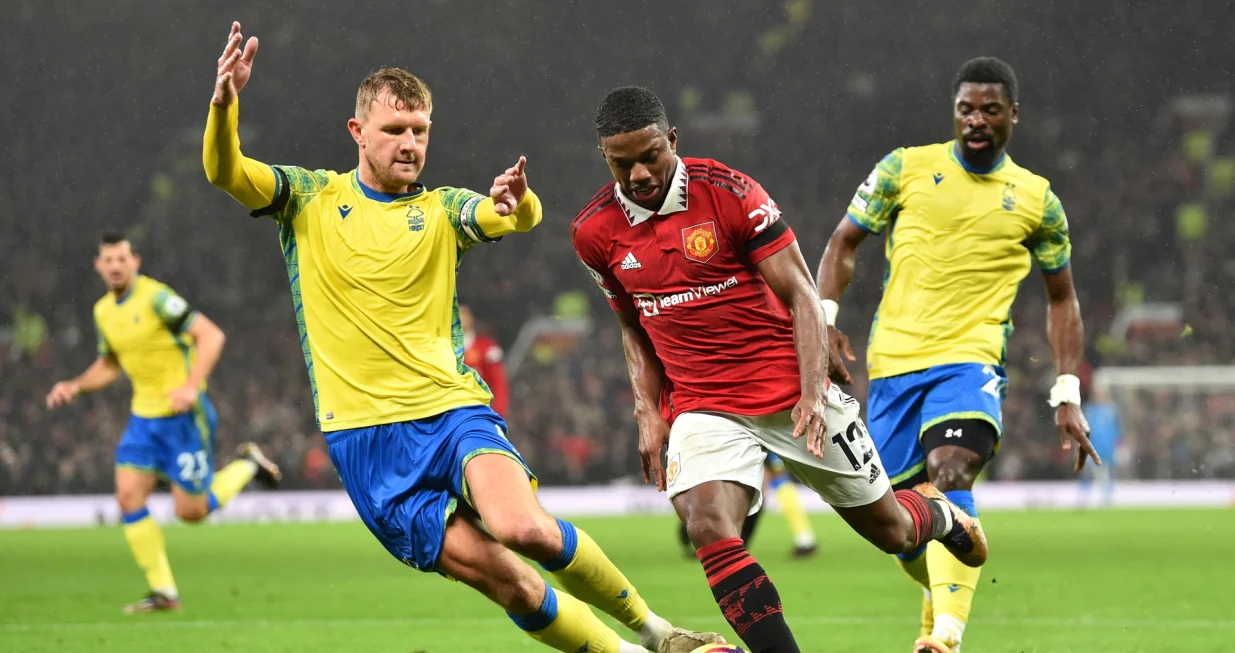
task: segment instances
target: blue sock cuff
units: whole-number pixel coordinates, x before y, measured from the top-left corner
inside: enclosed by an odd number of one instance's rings
[[[556,594],[552,587],[546,586],[546,592],[545,597],[538,611],[528,615],[515,615],[508,612],[508,615],[518,628],[526,632],[535,632],[543,630],[549,627],[557,617],[558,609]]]
[[[788,473],[774,475],[769,483],[769,487],[774,491],[778,490],[782,486],[791,481]]]
[[[558,519],[557,522],[562,534],[563,546],[561,553],[554,559],[540,563],[543,569],[550,572],[560,571],[570,564],[573,560],[576,554],[578,542],[578,538],[576,530],[574,526],[568,522]]]
[[[952,490],[944,493],[947,498],[970,516],[974,518],[978,518],[978,512],[976,509],[972,491],[968,490]]]
[[[210,491],[207,498],[208,512],[213,512],[220,508],[220,503],[217,497],[213,491]]]
[[[928,545],[924,544],[912,551],[904,553],[896,554],[896,557],[902,561],[907,563],[915,561],[925,553],[927,546]]]
[[[135,511],[122,514],[123,523],[127,525],[136,523],[150,516],[150,513],[147,507],[143,506],[143,507]]]

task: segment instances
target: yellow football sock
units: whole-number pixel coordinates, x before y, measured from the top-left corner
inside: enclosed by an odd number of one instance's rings
[[[929,590],[931,586],[927,558],[925,551],[912,560],[906,561],[901,555],[893,556],[904,573],[912,580],[924,588]]]
[[[648,622],[650,613],[646,602],[624,575],[608,558],[600,548],[584,531],[577,529],[570,523],[558,520],[563,536],[563,553],[556,559],[542,564],[566,591],[575,597],[600,609],[633,631],[638,631]]]
[[[934,627],[934,616],[932,595],[929,589],[924,588],[920,622],[920,636],[924,637],[929,636],[933,633]]]
[[[623,653],[631,649],[629,643],[626,647],[617,633],[601,622],[586,604],[564,592],[558,592],[551,587],[546,586],[546,596],[539,611],[531,615],[521,616],[511,615],[512,620],[533,639],[555,649],[569,653],[584,651],[591,653]]]
[[[212,509],[224,506],[242,490],[254,477],[258,468],[255,462],[244,458],[234,461],[215,473],[210,489],[217,502],[217,506],[212,505]]]
[[[172,596],[177,594],[175,583],[166,554],[164,537],[160,527],[150,515],[148,510],[144,507],[139,510],[123,515],[124,524],[123,532],[138,566],[144,571],[150,589]]]
[[[930,542],[925,557],[928,565],[934,617],[933,636],[947,642],[960,642],[969,617],[973,598],[981,572],[981,568],[972,568],[961,563],[938,542]]]
[[[815,536],[810,522],[801,500],[798,487],[795,483],[788,481],[780,484],[775,490],[776,497],[782,513],[794,536],[795,542],[799,545],[814,543]]]

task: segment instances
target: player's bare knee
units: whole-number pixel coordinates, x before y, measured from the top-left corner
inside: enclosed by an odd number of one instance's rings
[[[514,614],[530,614],[536,612],[543,601],[546,585],[537,575],[531,575],[503,583],[495,589],[494,601],[504,609]]]
[[[695,506],[689,513],[686,521],[688,537],[696,548],[701,548],[721,540],[740,536],[740,525],[735,523],[722,511],[709,506]]]
[[[146,495],[143,493],[132,488],[118,488],[115,495],[118,504],[122,512],[127,513],[133,512],[142,508],[146,501]]]
[[[968,490],[972,488],[977,476],[981,470],[981,460],[971,460],[964,458],[952,457],[946,458],[932,456],[928,461],[928,468],[932,484],[943,491],[962,490]]]
[[[201,505],[193,504],[176,504],[176,511],[177,517],[181,520],[188,523],[197,523],[206,519],[209,515],[209,510],[203,501]]]
[[[545,519],[533,518],[524,518],[503,524],[497,528],[490,527],[493,536],[506,547],[532,560],[546,560],[554,558],[561,552],[562,542],[561,531],[554,520],[545,516]]]

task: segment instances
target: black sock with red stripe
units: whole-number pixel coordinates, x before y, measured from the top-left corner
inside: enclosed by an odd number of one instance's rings
[[[912,490],[899,490],[894,493],[897,501],[908,510],[913,521],[916,540],[914,548],[924,545],[947,534],[953,525],[939,501],[929,499]]]
[[[715,599],[727,621],[752,653],[801,653],[799,648],[784,618],[781,602],[777,591],[762,568],[748,553],[740,538],[727,538],[697,550],[697,555],[705,571]]]

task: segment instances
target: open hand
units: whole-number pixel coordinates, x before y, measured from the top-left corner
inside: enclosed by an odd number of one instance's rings
[[[233,22],[225,48],[217,63],[216,83],[212,103],[216,107],[225,108],[231,105],[235,98],[247,83],[251,75],[253,62],[258,49],[258,39],[251,36],[241,49],[242,38],[240,22]]]
[[[803,396],[793,409],[791,414],[795,424],[793,435],[795,439],[807,436],[807,451],[819,458],[823,459],[827,429],[825,413],[827,402],[824,398]]]

